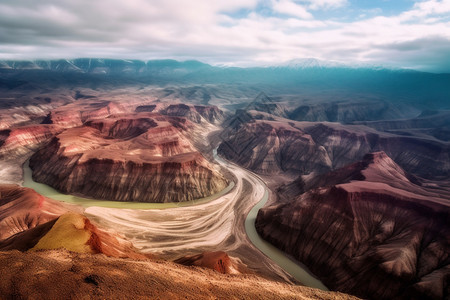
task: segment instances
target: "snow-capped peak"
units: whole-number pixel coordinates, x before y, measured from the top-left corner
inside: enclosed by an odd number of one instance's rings
[[[300,58],[296,59],[290,60],[276,66],[274,67],[278,67],[294,69],[311,69],[340,68],[358,69],[360,68],[378,70],[387,69],[391,69],[393,70],[398,68],[389,67],[378,64],[374,64],[363,62],[357,62],[345,63],[334,61],[330,61],[322,60],[314,58]]]

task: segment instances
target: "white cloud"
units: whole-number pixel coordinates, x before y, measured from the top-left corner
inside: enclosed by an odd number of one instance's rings
[[[301,57],[315,57],[327,60],[385,63],[401,66],[418,66],[423,69],[450,70],[450,66],[440,61],[446,59],[450,50],[450,42],[449,0],[439,1],[434,0],[418,2],[408,11],[389,17],[377,16],[359,20],[343,22],[315,19],[309,10],[312,4],[323,8],[335,5],[345,5],[346,1],[307,1],[297,2],[285,0],[236,0],[220,1],[200,0],[194,1],[172,0],[161,1],[153,0],[80,0],[76,1],[64,0],[57,1],[45,0],[3,0],[0,4],[0,59],[41,58],[106,57],[148,59],[159,58],[197,59],[212,63],[257,64],[275,63]],[[265,14],[258,9],[263,5],[272,9],[273,13]],[[240,14],[239,18],[233,17],[233,12],[241,10],[251,12]]]
[[[443,0],[439,1],[435,0],[430,0],[428,1],[416,2],[411,10],[404,13],[399,16],[404,20],[409,20],[417,18],[423,18],[432,15],[439,15],[446,14],[450,13],[450,0]]]
[[[420,11],[426,15],[433,14],[442,14],[450,12],[450,0],[443,0],[439,1],[435,0],[430,0],[432,1],[426,1],[415,3],[414,6],[415,9]]]
[[[324,9],[335,8],[343,6],[347,4],[348,4],[348,0],[306,0],[308,1],[304,1],[309,3],[308,7],[311,9],[315,10],[318,9]]]
[[[290,0],[273,0],[272,3],[272,7],[275,12],[283,14],[297,17],[303,19],[312,19],[313,17],[306,9],[306,8]]]

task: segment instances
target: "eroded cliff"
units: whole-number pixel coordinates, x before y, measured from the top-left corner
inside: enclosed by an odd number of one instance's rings
[[[223,141],[218,150],[224,157],[252,170],[264,174],[283,172],[289,172],[296,175],[306,175],[312,173],[322,173],[340,168],[362,159],[366,153],[377,151],[384,151],[398,164],[407,171],[424,178],[441,180],[450,178],[450,145],[443,141],[423,136],[408,136],[385,132],[381,132],[369,127],[361,125],[345,125],[337,123],[323,122],[298,122],[255,111],[239,112],[225,124],[226,128],[222,137]]]
[[[313,178],[299,189],[285,188],[278,192],[286,193],[278,203],[260,210],[256,220],[256,229],[262,237],[307,265],[329,288],[353,294],[364,298],[379,299],[441,299],[449,295],[450,258],[449,253],[450,227],[448,221],[450,217],[450,194],[448,190],[423,187],[418,181],[403,170],[384,153],[380,152],[366,156],[365,160],[335,171],[320,178]]]
[[[263,120],[253,120],[252,122],[244,123],[240,125],[239,129],[232,133],[229,138],[225,138],[220,145],[218,150],[224,157],[252,170],[267,174],[282,172],[288,172],[304,174],[312,172],[323,172],[331,168],[331,162],[324,148],[316,144],[310,135],[299,129],[294,127],[289,124],[275,121]]]
[[[210,163],[198,152],[185,135],[187,131],[196,126],[184,118],[172,117],[151,113],[141,113],[85,122],[84,126],[71,128],[56,136],[48,145],[37,152],[31,157],[30,164],[35,180],[45,183],[67,193],[77,193],[100,199],[123,201],[154,202],[172,202],[187,201],[204,197],[214,194],[227,186],[227,181],[215,166]]]

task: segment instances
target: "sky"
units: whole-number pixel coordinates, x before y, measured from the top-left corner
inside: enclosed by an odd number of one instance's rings
[[[314,58],[345,63],[358,63],[400,67],[435,72],[450,72],[450,0],[244,0],[20,0],[1,0],[0,5],[0,60],[77,58],[81,57],[139,59],[143,60],[169,58],[180,60],[195,59],[211,64],[237,66],[275,65],[301,58]]]

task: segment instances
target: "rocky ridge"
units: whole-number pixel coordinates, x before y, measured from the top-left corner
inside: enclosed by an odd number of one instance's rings
[[[316,144],[310,135],[301,130],[290,125],[281,122],[265,120],[255,120],[252,122],[244,123],[228,140],[224,140],[219,147],[218,150],[224,157],[237,163],[242,166],[264,174],[287,172],[306,174],[313,171],[322,172],[331,169],[331,162],[324,148]]]
[[[364,160],[322,176],[317,177],[305,182],[297,189],[283,187],[279,192],[285,193],[280,202],[260,210],[256,220],[256,229],[262,237],[307,265],[329,288],[371,299],[441,299],[449,295],[449,287],[447,279],[450,274],[450,251],[449,247],[450,229],[448,222],[450,215],[450,191],[432,189],[421,185],[417,178],[408,174],[384,153],[380,152],[365,156]]]
[[[50,185],[66,193],[77,193],[100,199],[123,201],[154,202],[172,202],[187,201],[205,197],[214,194],[227,186],[227,181],[212,164],[207,161],[195,148],[186,136],[187,132],[197,125],[181,117],[174,117],[153,113],[137,113],[129,115],[112,116],[103,120],[98,119],[86,121],[83,126],[70,128],[53,138],[49,144],[31,156],[30,166],[33,170],[33,176],[36,180]]]
[[[9,159],[12,157],[20,157],[38,149],[44,145],[56,134],[62,131],[61,127],[53,125],[29,125],[16,128],[1,130],[0,133],[0,157],[6,157]]]
[[[449,178],[450,162],[450,145],[442,141],[416,136],[406,136],[380,131],[361,125],[348,125],[326,122],[296,122],[260,112],[247,111],[237,113],[226,125],[223,141],[218,150],[224,157],[252,170],[264,174],[281,172],[299,175],[306,175],[312,173],[323,173],[340,168],[362,159],[366,153],[377,151],[384,151],[398,164],[408,172],[425,178],[444,180]]]
[[[43,224],[53,220],[71,209],[79,212],[80,210],[63,203],[50,199],[39,194],[32,189],[28,188],[24,188],[13,184],[0,185],[0,240],[6,239],[16,234]]]
[[[248,297],[254,299],[350,299],[357,298],[344,294],[317,290],[300,286],[295,286],[267,280],[254,275],[241,274],[242,268],[235,259],[220,251],[203,253],[180,258],[178,262],[190,267],[162,260],[155,260],[152,255],[140,253],[126,240],[117,233],[100,228],[83,215],[74,211],[76,207],[54,201],[38,194],[32,190],[14,185],[0,185],[0,222],[2,237],[0,237],[0,295],[8,298],[21,297],[44,298],[105,298],[128,297],[136,298],[149,297],[201,299],[215,297]]]
[[[225,274],[235,274],[246,273],[245,266],[241,263],[238,262],[236,258],[229,257],[226,252],[220,251],[215,251],[213,252],[204,252],[199,254],[184,256],[174,260],[174,262],[182,265],[189,266],[197,266],[212,269],[220,273]]]

